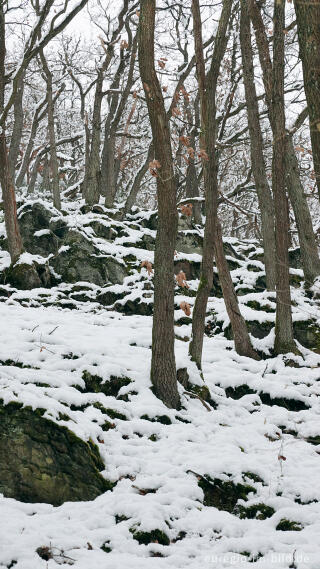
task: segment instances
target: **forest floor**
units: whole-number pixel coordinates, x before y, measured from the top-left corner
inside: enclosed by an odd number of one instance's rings
[[[176,369],[187,369],[189,376],[188,388],[178,384],[183,408],[178,411],[168,409],[152,394],[150,380],[152,316],[118,311],[112,306],[104,307],[95,300],[102,290],[98,285],[77,283],[77,288],[93,298],[69,299],[70,284],[62,283],[53,288],[19,291],[3,284],[0,306],[0,392],[4,405],[15,400],[34,409],[45,409],[45,417],[68,428],[82,439],[96,443],[105,466],[102,475],[114,484],[114,488],[89,502],[67,502],[58,507],[43,503],[31,504],[0,496],[0,568],[45,569],[68,563],[78,569],[233,568],[320,569],[320,424],[319,419],[320,355],[299,344],[301,355],[273,356],[274,322],[274,294],[253,289],[239,297],[244,317],[262,327],[269,322],[268,333],[262,338],[252,336],[253,344],[263,357],[257,361],[237,355],[225,333],[228,323],[222,299],[211,297],[208,309],[208,328],[204,343],[203,376],[210,395],[203,389],[203,382],[194,364],[188,359],[188,341],[191,331],[190,322],[178,306],[183,299],[193,305],[197,282],[190,280],[190,290],[176,290]],[[154,252],[131,245],[131,252],[139,262],[121,284],[108,288],[118,294],[123,306],[129,300],[121,295],[124,289],[134,301],[145,295],[145,283],[152,280],[145,269],[138,269],[141,260],[151,260]],[[311,319],[313,327],[320,323],[320,311],[315,302],[305,295],[301,286],[292,289],[294,321],[301,323]],[[96,376],[106,385],[115,378],[128,378],[113,397],[90,387],[90,379]],[[251,259],[242,257],[232,271],[234,280],[249,287],[255,273],[247,269]],[[101,246],[123,257],[122,244],[99,241]],[[229,240],[238,253],[251,244]],[[143,298],[147,304],[153,300],[150,294]]]

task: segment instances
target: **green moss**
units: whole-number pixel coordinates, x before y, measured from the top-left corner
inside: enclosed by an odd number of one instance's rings
[[[158,422],[165,425],[171,425],[172,423],[171,419],[166,415],[157,416],[153,417],[150,417],[146,414],[145,414],[140,417],[140,418],[144,420],[147,420],[151,422]]]
[[[39,369],[41,368],[37,367],[17,361],[10,359],[6,359],[8,360],[0,360],[0,366],[11,366],[16,367],[22,369]]]
[[[251,300],[251,301],[247,301],[246,305],[251,308],[258,311],[263,311],[269,313],[274,313],[275,311],[276,310],[269,305],[263,304],[263,305],[258,302],[259,301]]]
[[[137,531],[135,528],[130,528],[130,532],[132,533],[134,539],[138,541],[140,545],[142,544],[147,545],[151,543],[158,543],[162,545],[167,546],[170,544],[170,540],[168,536],[162,531],[158,529],[153,530],[150,532]]]
[[[109,380],[104,382],[100,376],[92,374],[87,370],[84,370],[82,376],[85,383],[85,389],[78,386],[75,386],[78,390],[84,393],[92,392],[95,393],[103,393],[108,396],[116,397],[122,387],[127,385],[131,383],[131,379],[127,377],[119,377],[111,376]]]
[[[120,515],[116,514],[115,518],[116,524],[118,524],[124,521],[127,521],[131,518],[128,518],[128,517],[124,515]]]
[[[102,549],[105,553],[109,553],[113,550],[112,549],[110,546],[110,541],[106,541],[101,547],[101,551]]]
[[[274,508],[261,503],[250,506],[246,507],[241,505],[237,505],[235,513],[242,519],[253,519],[264,520],[271,517],[275,512]]]
[[[90,500],[113,487],[113,484],[105,480],[99,472],[105,468],[96,445],[91,442],[86,442],[80,439],[71,431],[42,416],[45,409],[33,409],[12,403],[6,406],[0,406],[0,491],[6,496],[25,502],[43,502],[59,505],[66,501]]]
[[[210,476],[206,475],[201,477],[198,483],[199,487],[204,491],[204,505],[209,506],[232,513],[239,499],[246,500],[249,493],[256,493],[256,489],[254,487],[247,484],[236,484],[230,480],[226,481],[217,478],[213,479]]]
[[[276,527],[276,530],[283,531],[301,531],[303,528],[302,524],[298,523],[300,522],[291,521],[285,518],[282,518]]]

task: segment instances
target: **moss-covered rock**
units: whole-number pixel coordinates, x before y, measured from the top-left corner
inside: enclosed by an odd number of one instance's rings
[[[107,396],[117,397],[120,390],[123,386],[127,386],[131,383],[131,379],[127,377],[119,377],[111,376],[108,381],[104,381],[100,376],[92,374],[88,371],[84,369],[82,376],[85,383],[85,388],[81,388],[77,387],[80,391],[87,393],[103,393]]]
[[[299,522],[292,521],[285,518],[282,518],[276,527],[276,530],[283,531],[300,531],[304,528],[303,527]]]
[[[63,244],[65,248],[61,250],[57,256],[50,260],[50,264],[54,269],[54,271],[60,275],[63,282],[74,283],[78,281],[87,281],[102,286],[107,283],[118,284],[122,284],[123,280],[127,273],[126,267],[113,257],[109,256],[102,256],[92,243],[88,240],[86,236],[76,230],[72,230],[68,232]]]
[[[34,288],[38,288],[43,286],[39,275],[36,269],[35,265],[31,265],[27,263],[16,263],[15,265],[11,265],[5,272],[5,280],[9,283],[14,287],[20,290],[29,290]]]
[[[294,336],[303,346],[320,354],[320,328],[315,321],[306,320],[308,321],[297,321],[293,323]]]
[[[237,505],[235,511],[236,515],[237,515],[242,519],[253,519],[264,520],[272,517],[275,511],[272,507],[262,503],[258,503],[250,506]]]
[[[204,504],[207,506],[216,507],[217,509],[226,511],[233,513],[239,499],[246,500],[249,493],[256,493],[256,489],[252,486],[247,484],[236,484],[231,480],[225,481],[217,478],[213,479],[210,476],[206,475],[201,477],[198,483],[199,487],[204,491]]]
[[[155,529],[149,532],[140,531],[134,528],[131,528],[130,531],[132,534],[134,539],[138,541],[140,545],[141,544],[147,545],[151,543],[158,543],[162,545],[168,546],[170,544],[170,540],[168,536],[162,531],[158,529]]]
[[[104,466],[96,446],[85,442],[80,439],[68,429],[42,417],[40,412],[10,404],[5,406],[1,403],[0,408],[0,491],[7,497],[13,498],[23,502],[45,502],[57,506],[67,501],[84,501],[93,499],[112,487],[101,475],[99,471],[103,470]]]

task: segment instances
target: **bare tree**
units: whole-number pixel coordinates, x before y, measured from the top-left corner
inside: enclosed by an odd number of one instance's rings
[[[197,76],[199,85],[201,124],[200,152],[203,157],[203,168],[206,210],[206,220],[204,234],[203,252],[200,281],[193,313],[192,326],[192,339],[190,345],[190,355],[200,368],[201,364],[207,302],[211,291],[213,280],[213,260],[215,256],[221,285],[228,315],[231,323],[236,349],[239,354],[257,358],[257,356],[252,347],[245,322],[240,312],[238,302],[223,249],[221,225],[218,216],[218,162],[216,152],[216,104],[215,100],[217,83],[221,62],[227,46],[227,30],[231,14],[232,0],[224,0],[213,52],[210,68],[206,76],[203,51],[202,28],[199,1],[193,0],[192,5],[194,24],[195,49],[197,65]]]
[[[167,406],[177,408],[179,404],[179,396],[177,386],[174,347],[174,255],[177,227],[176,188],[173,166],[169,121],[166,113],[161,89],[154,65],[154,48],[155,14],[156,4],[155,0],[140,0],[139,48],[139,65],[148,109],[152,132],[154,149],[154,158],[153,165],[157,180],[158,216],[158,227],[155,251],[154,272],[154,310],[152,340],[151,380],[157,395],[164,401]]]
[[[302,62],[304,82],[304,86],[308,107],[311,139],[313,155],[314,167],[316,181],[320,199],[320,0],[309,1],[303,0],[294,0],[297,24],[300,55]]]
[[[241,7],[240,30],[240,37],[243,71],[243,77],[247,106],[248,123],[250,135],[251,162],[260,208],[266,275],[267,289],[274,290],[276,282],[275,245],[274,212],[274,207],[272,194],[269,187],[263,153],[263,142],[259,114],[259,109],[255,85],[251,37],[250,20],[247,8],[246,0],[241,0]]]

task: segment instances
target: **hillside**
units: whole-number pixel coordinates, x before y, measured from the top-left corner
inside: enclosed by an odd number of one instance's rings
[[[208,307],[202,378],[187,354],[192,320],[179,308],[182,301],[194,306],[201,259],[202,229],[180,215],[175,269],[185,273],[189,288],[176,286],[175,307],[176,358],[182,406],[179,411],[166,408],[151,390],[150,375],[153,290],[152,276],[141,263],[153,260],[157,215],[137,210],[122,222],[120,210],[64,204],[62,216],[43,199],[19,202],[19,221],[26,249],[21,263],[10,270],[3,225],[1,230],[0,303],[1,416],[0,463],[5,465],[1,474],[0,568],[41,569],[69,564],[78,569],[171,568],[226,568],[237,567],[317,569],[319,565],[320,476],[319,387],[320,372],[319,285],[305,295],[298,250],[291,250],[292,307],[295,335],[301,355],[274,356],[275,293],[266,292],[261,247],[255,242],[227,238],[224,244],[243,315],[247,321],[253,345],[262,358],[258,362],[236,354],[217,276]],[[26,280],[24,266],[33,262],[37,268]]]

